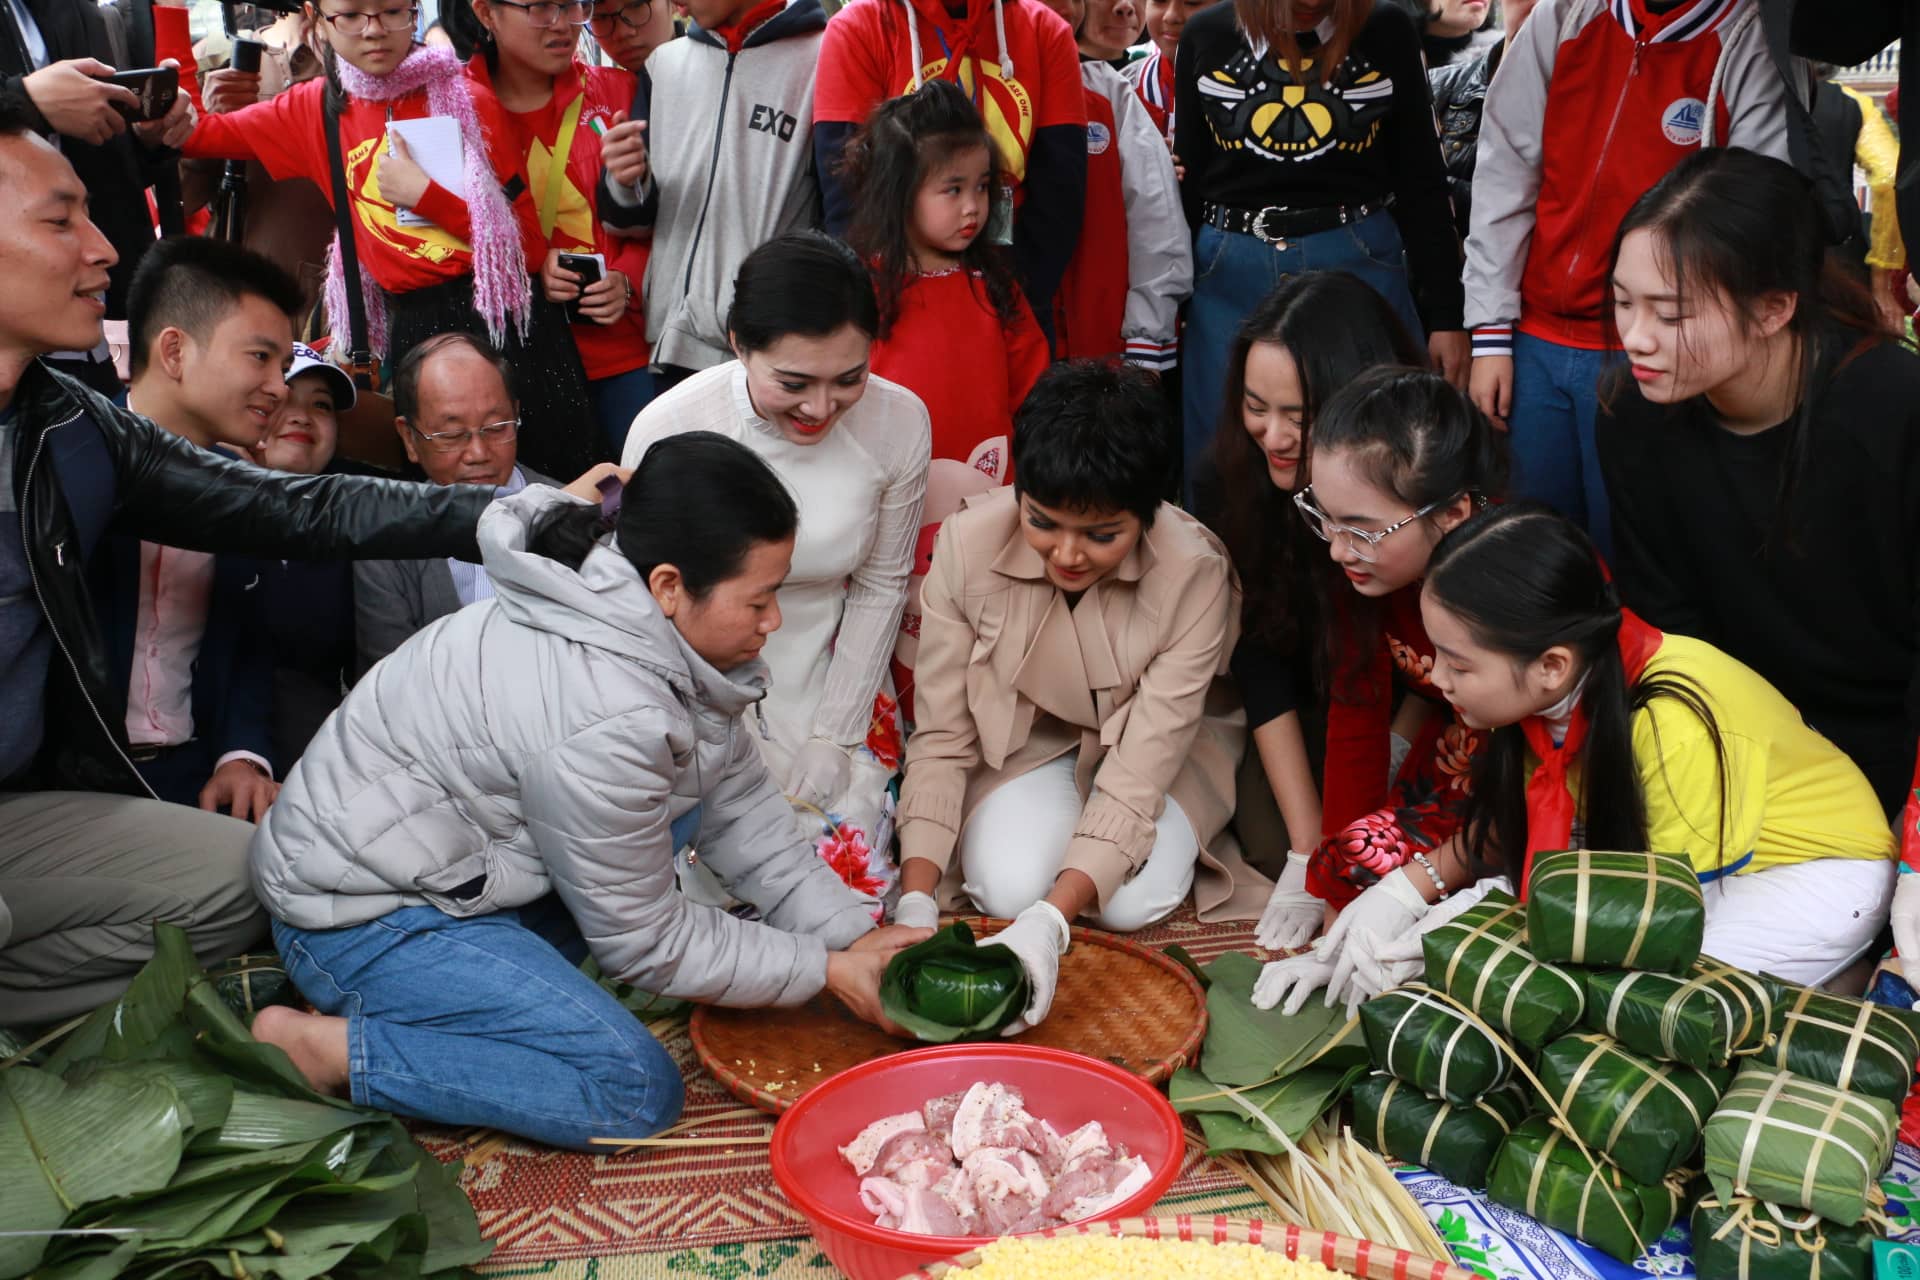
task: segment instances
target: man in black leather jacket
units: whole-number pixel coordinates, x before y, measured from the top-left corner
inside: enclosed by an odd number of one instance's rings
[[[0,227],[0,634],[0,1024],[31,1024],[68,1017],[113,997],[151,953],[152,924],[162,920],[186,928],[203,960],[234,953],[265,935],[265,922],[246,878],[250,823],[153,800],[127,756],[124,701],[116,694],[85,582],[87,559],[108,529],[189,549],[297,558],[477,556],[474,526],[492,491],[340,476],[288,476],[226,460],[178,439],[42,363],[49,351],[83,349],[98,339],[113,248],[86,215],[86,191],[69,163],[18,114],[0,113],[0,201],[10,212]],[[588,493],[601,469],[577,483]]]
[[[1506,46],[1534,8],[1535,0],[1501,0],[1500,16],[1503,26],[1502,40],[1478,57],[1457,60],[1429,70],[1430,91],[1441,140],[1442,154],[1458,233],[1463,246],[1469,233],[1472,186],[1478,139],[1486,94]]]

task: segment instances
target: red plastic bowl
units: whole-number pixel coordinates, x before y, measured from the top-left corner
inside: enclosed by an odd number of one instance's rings
[[[777,1185],[806,1219],[823,1251],[852,1280],[893,1280],[920,1267],[984,1245],[993,1238],[920,1235],[878,1227],[858,1199],[859,1180],[837,1150],[875,1119],[920,1107],[927,1100],[983,1082],[999,1082],[1020,1089],[1033,1116],[1049,1121],[1061,1134],[1097,1119],[1111,1139],[1145,1159],[1154,1176],[1140,1192],[1115,1206],[1103,1218],[1125,1218],[1145,1214],[1176,1180],[1184,1148],[1180,1120],[1164,1096],[1136,1076],[1098,1059],[1054,1048],[1008,1044],[964,1044],[930,1047],[871,1060],[840,1073],[808,1091],[777,1122],[769,1153]]]

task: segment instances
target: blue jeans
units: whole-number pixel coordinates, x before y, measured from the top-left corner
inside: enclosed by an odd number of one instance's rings
[[[654,398],[656,391],[653,377],[646,366],[624,373],[592,381],[588,385],[589,398],[603,437],[610,446],[612,458],[617,461],[621,458],[625,440],[635,416]]]
[[[1524,333],[1515,333],[1513,390],[1509,427],[1514,474],[1510,488],[1513,496],[1546,502],[1585,529],[1602,555],[1612,556],[1610,507],[1597,455],[1596,430],[1599,380],[1604,372],[1623,358],[1619,353],[1568,347]]]
[[[1289,240],[1282,249],[1249,235],[1202,226],[1195,246],[1196,281],[1182,341],[1184,483],[1189,504],[1193,501],[1196,464],[1208,450],[1220,425],[1230,349],[1242,320],[1284,279],[1314,271],[1346,270],[1376,289],[1392,306],[1416,341],[1424,343],[1424,332],[1411,296],[1401,236],[1390,212],[1381,211],[1353,224]]]
[[[564,905],[552,894],[522,909],[460,919],[429,906],[402,908],[362,925],[317,932],[273,921],[274,939],[295,984],[321,1012],[347,1019],[352,1101],[451,1126],[496,1128],[558,1147],[591,1150],[591,1138],[646,1137],[676,1122],[685,1094],[677,1066],[635,1016],[575,966],[587,950]]]

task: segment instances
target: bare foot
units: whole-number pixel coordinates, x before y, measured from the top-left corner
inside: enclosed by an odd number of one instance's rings
[[[259,1011],[250,1030],[257,1040],[280,1047],[316,1091],[336,1096],[348,1096],[349,1064],[347,1021],[343,1018],[304,1013],[282,1006],[269,1006]]]

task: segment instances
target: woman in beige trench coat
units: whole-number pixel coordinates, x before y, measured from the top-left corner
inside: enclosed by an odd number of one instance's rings
[[[1224,676],[1238,626],[1241,592],[1220,542],[1193,518],[1159,500],[1172,460],[1159,389],[1139,370],[1078,362],[1049,369],[1015,416],[1013,486],[978,497],[943,525],[923,590],[914,733],[909,740],[899,822],[903,892],[895,921],[925,927],[962,898],[1016,923],[982,945],[1007,945],[1024,961],[1035,995],[1016,1031],[1046,1016],[1071,920],[1082,915],[1104,928],[1130,932],[1165,918],[1192,892],[1203,919],[1258,916],[1267,883],[1242,863],[1224,830],[1233,810],[1235,770],[1245,746],[1244,716]]]

